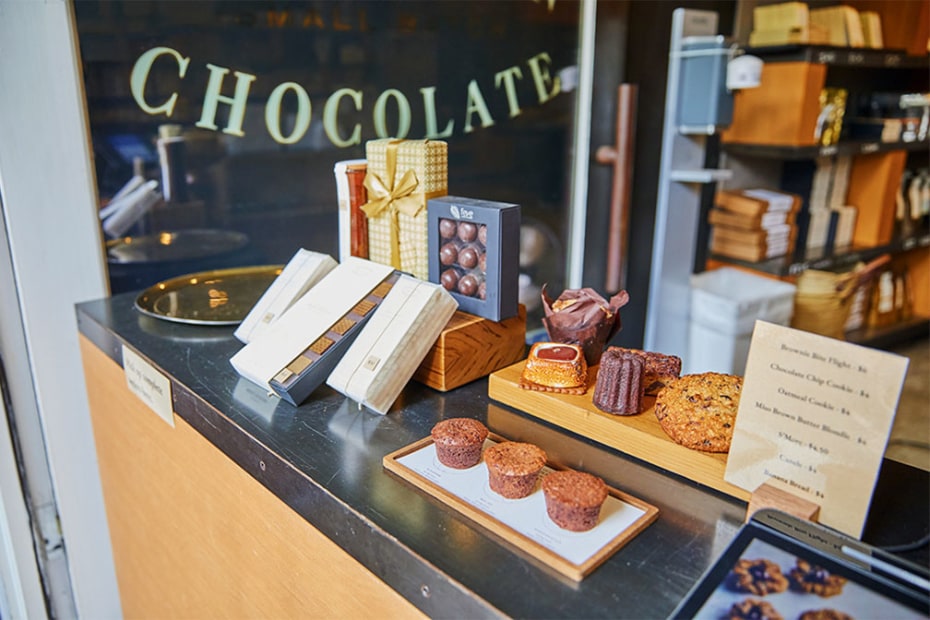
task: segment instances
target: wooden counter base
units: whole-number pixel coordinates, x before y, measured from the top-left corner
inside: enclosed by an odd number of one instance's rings
[[[80,342],[100,470],[124,616],[136,618],[221,617],[371,617],[423,617],[420,611],[321,533],[218,450],[176,414],[173,429],[128,390],[122,368],[82,335]]]

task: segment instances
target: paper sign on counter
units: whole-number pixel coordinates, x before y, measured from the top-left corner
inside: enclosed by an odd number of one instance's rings
[[[122,349],[123,365],[128,388],[165,421],[174,428],[173,408],[170,382],[168,378],[158,371],[148,362],[132,350],[123,345]]]
[[[897,407],[909,360],[901,356],[757,320],[748,357],[738,414],[724,480],[752,492],[765,482],[820,505],[820,522],[860,538]]]

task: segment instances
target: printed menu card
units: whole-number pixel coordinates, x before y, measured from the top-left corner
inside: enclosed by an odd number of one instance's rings
[[[765,482],[819,505],[821,523],[860,538],[890,432],[909,361],[905,357],[758,320],[754,329],[734,433],[724,480],[752,492]]]

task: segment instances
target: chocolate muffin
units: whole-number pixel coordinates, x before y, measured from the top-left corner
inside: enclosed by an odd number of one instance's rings
[[[438,423],[431,429],[431,436],[435,446],[437,457],[442,464],[455,469],[466,469],[474,466],[480,461],[484,443],[488,435],[488,430],[485,425],[478,421],[470,418],[449,418]]]
[[[560,528],[577,532],[587,531],[597,526],[601,508],[608,495],[607,485],[601,478],[587,473],[571,470],[551,472],[543,478],[542,484],[548,516]]]
[[[547,455],[542,449],[533,444],[516,442],[503,442],[488,448],[483,455],[488,469],[490,489],[508,499],[518,499],[526,497],[533,492],[539,473],[547,461]]]

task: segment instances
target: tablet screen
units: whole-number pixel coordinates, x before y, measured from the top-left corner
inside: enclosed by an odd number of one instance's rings
[[[829,555],[784,535],[751,523],[744,526],[725,552],[707,572],[672,615],[677,618],[705,618],[717,620],[732,618],[803,620],[887,619],[926,619],[928,612],[927,593],[858,568],[854,562]]]

